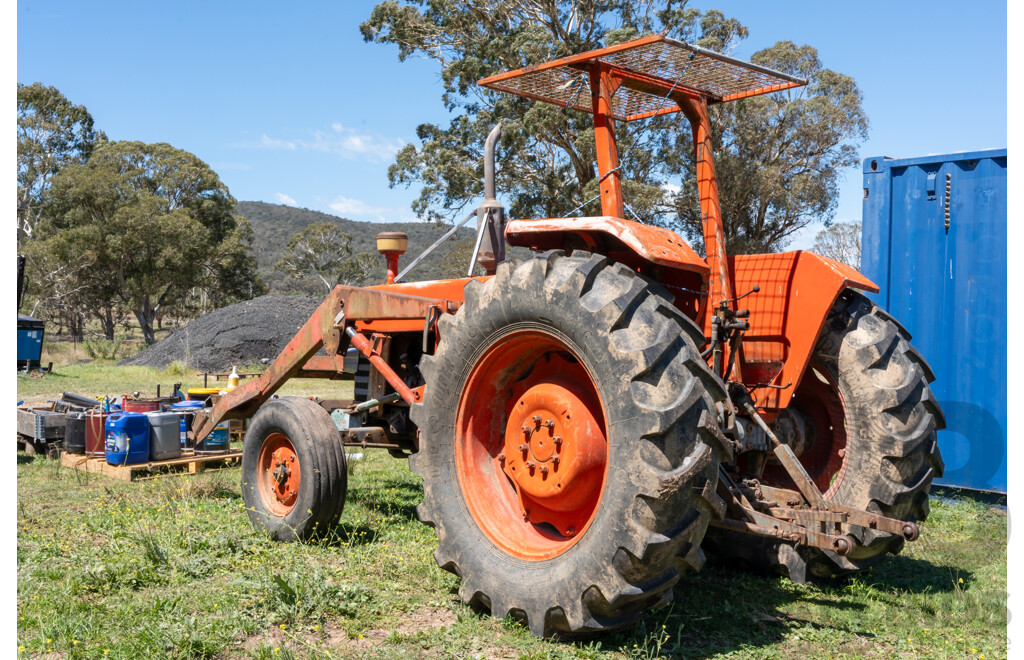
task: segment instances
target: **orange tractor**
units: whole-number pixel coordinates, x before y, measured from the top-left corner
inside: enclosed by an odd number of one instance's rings
[[[387,284],[363,288],[337,286],[265,373],[228,394],[193,423],[193,440],[201,440],[224,418],[251,418],[244,444],[241,481],[251,523],[284,542],[333,527],[342,512],[346,487],[345,446],[378,447],[408,461],[423,481],[424,498],[417,515],[438,532],[437,563],[461,578],[461,598],[500,617],[512,614],[542,636],[600,631],[629,625],[647,610],[670,601],[681,571],[701,569],[706,549],[746,567],[785,574],[797,581],[861,570],[918,537],[932,479],[943,471],[935,436],[944,419],[928,387],[933,375],[901,326],[858,291],[878,291],[872,282],[843,264],[804,251],[746,256],[725,254],[707,106],[807,84],[799,79],[657,35],[483,79],[481,85],[593,114],[602,216],[506,221],[495,194],[494,149],[498,128],[489,135],[484,159],[486,200],[476,212],[478,233],[474,258],[486,276],[407,283],[396,270],[405,235],[382,234],[377,245],[388,261]],[[613,124],[681,110],[693,127],[706,259],[671,231],[625,219]],[[354,401],[271,397],[288,377],[344,378],[346,351],[358,353]],[[505,261],[505,244],[530,248],[534,257],[519,264]]]

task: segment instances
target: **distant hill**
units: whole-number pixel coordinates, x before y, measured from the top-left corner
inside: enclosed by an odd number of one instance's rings
[[[451,228],[430,223],[375,223],[355,221],[312,210],[262,202],[242,201],[237,203],[236,212],[249,220],[255,233],[254,250],[260,275],[273,292],[288,292],[297,288],[273,268],[284,252],[289,238],[314,222],[331,222],[351,236],[353,253],[366,252],[377,254],[375,238],[380,231],[403,231],[409,236],[409,250],[399,261],[402,268]],[[416,267],[408,276],[409,282],[443,278],[442,261],[454,250],[458,254],[466,254],[466,242],[470,241],[469,250],[470,254],[475,233],[472,227],[461,229]],[[381,255],[379,271],[374,274],[374,283],[382,283],[384,279],[384,259]],[[461,260],[468,266],[468,255]],[[453,253],[451,259],[457,258]]]

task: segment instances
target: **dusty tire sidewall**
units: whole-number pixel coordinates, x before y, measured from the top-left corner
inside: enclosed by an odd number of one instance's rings
[[[892,456],[885,445],[905,430],[898,426],[912,426],[931,413],[922,406],[912,407],[907,420],[900,420],[895,413],[883,409],[879,402],[884,391],[874,379],[881,378],[887,381],[882,385],[894,386],[916,367],[905,356],[905,339],[899,338],[899,330],[894,323],[872,313],[877,308],[862,295],[849,292],[837,301],[854,308],[857,315],[851,327],[841,330],[825,328],[816,348],[816,355],[838,357],[834,360],[820,358],[817,362],[837,385],[843,405],[847,439],[843,478],[831,500],[850,507],[903,520],[916,520],[913,497],[900,498],[883,510],[880,506],[878,488],[887,479],[900,487],[915,480],[929,468],[927,453],[916,449],[902,459]],[[899,551],[904,541],[898,536],[855,527],[850,533],[860,542],[849,556],[850,561],[868,560],[883,554],[886,550]],[[863,343],[858,341],[858,332],[869,338],[893,331],[899,339],[885,369],[875,369],[856,354]],[[911,473],[902,475],[896,464],[901,464]],[[923,450],[934,440],[934,429],[932,439],[921,442]],[[928,388],[923,373],[918,386]]]
[[[312,445],[316,440],[287,399],[277,399],[263,405],[253,418],[247,431],[243,446],[242,463],[242,490],[246,511],[253,526],[280,541],[292,541],[304,536],[315,516],[321,467]],[[296,453],[301,471],[299,491],[294,507],[285,517],[277,516],[268,510],[258,490],[258,477],[260,452],[267,438],[274,433],[280,433],[289,438]]]

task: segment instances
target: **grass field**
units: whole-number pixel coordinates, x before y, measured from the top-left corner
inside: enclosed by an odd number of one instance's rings
[[[537,640],[515,622],[496,620],[465,607],[457,597],[458,578],[438,569],[432,557],[437,534],[416,520],[414,509],[423,496],[418,479],[402,461],[369,451],[350,476],[347,504],[341,521],[325,541],[286,545],[265,540],[251,528],[244,510],[238,468],[189,477],[166,476],[128,484],[74,471],[38,457],[18,456],[18,645],[23,657],[86,658],[290,658],[351,657],[610,658],[684,657],[691,658],[1000,658],[1006,656],[1006,515],[972,500],[937,499],[919,540],[876,569],[844,581],[802,586],[783,578],[743,574],[710,559],[703,572],[682,578],[672,606],[646,616],[633,630],[584,642],[560,643]],[[52,398],[66,389],[86,394],[133,390],[170,382],[162,372],[95,365],[70,365],[40,380],[19,376],[19,397]],[[297,382],[293,394],[320,393],[319,381]]]

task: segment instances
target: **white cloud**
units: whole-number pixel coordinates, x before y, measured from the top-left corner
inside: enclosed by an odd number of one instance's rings
[[[418,221],[407,208],[384,207],[371,205],[361,200],[339,196],[328,203],[329,208],[336,213],[349,219],[376,222],[413,222]]]
[[[295,139],[289,140],[272,138],[264,134],[261,141],[261,147],[276,149],[317,151],[337,155],[347,159],[374,162],[386,162],[391,160],[399,149],[405,144],[402,140],[362,133],[336,122],[331,124],[331,131],[316,130],[312,134],[311,139]]]
[[[261,145],[268,148],[281,148],[293,151],[297,149],[295,142],[288,141],[270,138],[265,134],[263,134],[261,140]]]
[[[278,192],[273,195],[282,204],[288,205],[294,207],[298,205],[295,199],[283,193]]]

